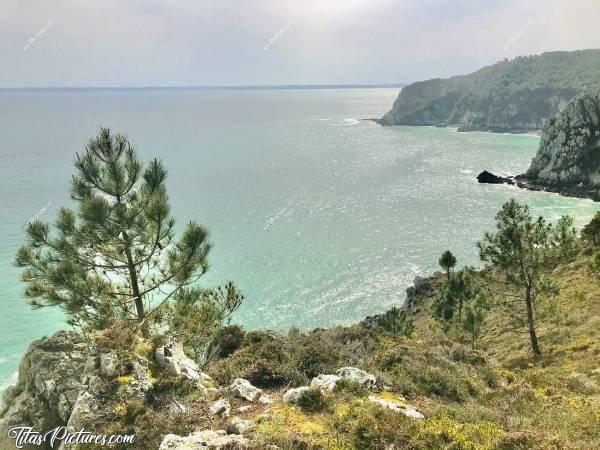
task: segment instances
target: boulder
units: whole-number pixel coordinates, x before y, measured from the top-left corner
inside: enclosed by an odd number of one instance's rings
[[[182,344],[179,341],[172,339],[168,344],[157,349],[155,353],[156,362],[161,367],[175,375],[182,375],[193,381],[207,381],[212,379],[209,376],[201,372],[197,364],[192,359],[185,355]]]
[[[376,396],[370,395],[368,398],[369,401],[377,404],[383,407],[391,410],[395,412],[404,414],[406,416],[416,420],[425,418],[422,414],[415,409],[403,403],[390,401],[381,398]]]
[[[171,434],[166,435],[158,450],[240,450],[248,448],[250,442],[242,436],[234,434],[228,434],[223,430],[204,430],[206,431],[196,432],[184,437]]]
[[[373,375],[367,372],[362,370],[355,367],[343,367],[336,371],[337,376],[352,382],[355,382],[369,389],[375,389],[377,382],[377,378]]]
[[[254,386],[247,380],[239,378],[236,378],[233,382],[228,388],[232,394],[238,397],[251,402],[261,395],[262,391]]]
[[[477,176],[478,183],[491,184],[514,184],[514,179],[507,177],[501,177],[494,174],[485,170]]]
[[[303,393],[310,390],[310,387],[306,386],[301,386],[303,387],[294,388],[287,390],[283,396],[283,402],[286,403],[290,404],[297,403],[299,399],[302,394]]]
[[[118,376],[118,358],[117,353],[111,352],[100,355],[99,361],[100,363],[100,374],[108,378],[113,378]]]
[[[321,374],[311,380],[310,388],[317,388],[323,391],[332,391],[337,383],[340,379],[340,377],[336,375],[328,374]]]
[[[251,429],[255,426],[254,422],[251,420],[245,420],[234,416],[230,422],[227,428],[227,432],[230,434],[242,435]]]
[[[221,398],[215,402],[210,406],[209,411],[212,416],[217,415],[224,418],[229,417],[231,407],[229,401],[223,398]]]

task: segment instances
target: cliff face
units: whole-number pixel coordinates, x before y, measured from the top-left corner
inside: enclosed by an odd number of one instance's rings
[[[521,178],[530,184],[558,192],[577,191],[595,199],[600,199],[600,96],[577,96],[562,112],[548,119],[544,127],[539,148],[526,174]]]
[[[509,132],[541,129],[545,119],[561,111],[575,95],[590,92],[600,92],[600,81],[596,76],[600,67],[600,50],[586,50],[573,52],[552,52],[537,56],[520,57],[510,61],[506,60],[464,76],[418,82],[403,88],[390,111],[377,122],[383,125],[460,125],[463,131],[482,130]]]

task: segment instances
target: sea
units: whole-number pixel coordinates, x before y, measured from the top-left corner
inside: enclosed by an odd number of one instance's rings
[[[504,185],[479,185],[475,177],[483,168],[505,175],[525,172],[539,144],[539,136],[457,132],[450,128],[420,127],[384,127],[362,119],[380,117],[389,109],[398,93],[398,88],[311,89],[164,89],[96,89],[0,90],[0,340],[0,390],[15,381],[19,361],[30,342],[66,327],[62,312],[50,309],[32,310],[23,297],[23,286],[13,260],[17,248],[25,242],[24,227],[30,220],[54,221],[58,207],[73,205],[68,192],[74,157],[103,126],[127,135],[143,160],[160,157],[168,169],[167,189],[179,229],[192,220],[206,225],[211,233],[210,270],[200,283],[209,288],[233,280],[247,298],[233,319],[247,329],[262,327],[284,329],[294,326],[304,329],[351,323],[404,302],[405,291],[415,278],[436,271],[439,255],[448,248],[457,255],[459,266],[480,264],[476,244],[486,230],[493,230],[495,213],[512,197],[529,205],[534,213],[553,221],[569,213],[581,227],[600,207],[591,201],[522,190]]]

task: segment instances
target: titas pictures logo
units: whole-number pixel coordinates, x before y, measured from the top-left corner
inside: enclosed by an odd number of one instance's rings
[[[63,441],[66,445],[83,444],[92,444],[100,446],[106,446],[116,444],[130,444],[134,443],[136,439],[136,435],[112,435],[96,434],[87,431],[83,428],[76,432],[70,432],[65,426],[57,427],[44,433],[39,432],[32,427],[13,427],[8,432],[8,437],[14,440],[17,448],[22,448],[25,446],[41,446],[47,444],[52,448],[58,448]]]

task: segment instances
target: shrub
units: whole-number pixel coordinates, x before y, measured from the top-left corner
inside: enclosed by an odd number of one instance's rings
[[[224,358],[234,353],[239,348],[240,348],[244,340],[245,333],[239,325],[230,325],[222,328],[217,332],[211,344],[211,348],[214,349],[214,355],[219,358]]]
[[[334,390],[335,393],[341,393],[348,394],[354,397],[358,397],[360,398],[367,397],[370,393],[369,389],[357,382],[348,380],[343,378],[336,383]]]
[[[297,402],[298,405],[303,411],[313,413],[317,412],[321,412],[327,410],[329,406],[329,402],[319,388],[313,388],[303,392],[300,396]]]

